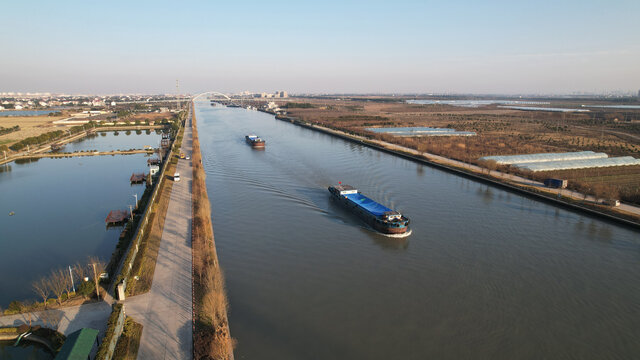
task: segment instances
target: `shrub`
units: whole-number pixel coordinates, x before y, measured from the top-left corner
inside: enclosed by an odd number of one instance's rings
[[[95,293],[95,285],[93,281],[83,281],[78,288],[78,289],[77,293],[83,296],[83,297],[87,297]]]
[[[19,301],[15,300],[10,303],[8,307],[5,311],[5,315],[6,313],[7,315],[20,313],[23,307],[23,304]]]

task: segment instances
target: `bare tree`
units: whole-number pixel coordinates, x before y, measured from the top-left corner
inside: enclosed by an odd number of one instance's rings
[[[48,281],[46,278],[42,277],[32,283],[32,288],[34,291],[43,301],[45,309],[46,309],[47,304],[47,300],[50,294],[50,290]]]
[[[78,262],[73,267],[73,272],[80,281],[80,282],[84,282],[84,278],[88,276],[88,269],[87,265],[84,265]]]
[[[48,280],[49,288],[53,295],[57,297],[58,304],[61,305],[62,301],[62,296],[67,289],[69,283],[66,274],[66,272],[61,269],[53,270],[49,278],[49,282]]]
[[[103,271],[104,273],[105,264],[96,257],[90,257],[89,260],[89,264],[92,266],[95,284],[96,294],[98,299],[100,298],[99,289],[99,276]]]

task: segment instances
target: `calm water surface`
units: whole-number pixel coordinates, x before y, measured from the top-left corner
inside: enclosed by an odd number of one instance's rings
[[[48,115],[49,113],[53,113],[58,111],[60,110],[2,110],[4,111],[0,111],[0,117],[12,117],[33,116]]]
[[[240,109],[214,108],[203,102],[196,110],[219,257],[225,271],[230,301],[231,334],[238,340],[237,359],[542,359],[572,359],[635,358],[640,354],[640,233],[549,205],[281,121],[267,114]],[[413,233],[408,239],[391,239],[368,230],[361,221],[332,202],[326,187],[339,181],[358,187],[363,193],[409,216]],[[256,152],[244,142],[244,136],[252,132],[266,139],[266,150]]]
[[[15,341],[0,341],[0,359],[5,360],[49,360],[55,358],[52,354],[42,346],[38,344],[27,342],[21,342],[18,347],[14,347],[13,345]]]
[[[133,172],[148,172],[145,154],[136,155],[63,158],[43,158],[34,163],[0,165],[0,306],[5,308],[10,301],[36,297],[30,284],[39,277],[47,274],[53,269],[72,265],[78,261],[85,262],[88,256],[98,256],[107,262],[115,248],[121,228],[105,229],[105,219],[109,211],[115,209],[126,209],[135,203],[134,193],[140,197],[145,185],[130,185],[129,178]]]
[[[129,130],[125,131],[95,132],[95,134],[64,145],[61,151],[65,152],[86,151],[92,150],[103,151],[126,150],[133,149],[141,149],[147,145],[156,148],[160,147],[161,135],[161,131],[149,130]]]

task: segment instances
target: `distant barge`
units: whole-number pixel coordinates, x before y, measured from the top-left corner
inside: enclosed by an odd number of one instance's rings
[[[264,148],[266,144],[265,140],[262,139],[256,135],[247,135],[246,137],[245,135],[246,142],[255,148]]]
[[[363,195],[356,189],[349,185],[340,184],[335,186],[330,186],[328,189],[335,199],[348,209],[354,212],[372,227],[378,231],[387,234],[403,234],[408,231],[409,219],[398,212],[391,209]]]

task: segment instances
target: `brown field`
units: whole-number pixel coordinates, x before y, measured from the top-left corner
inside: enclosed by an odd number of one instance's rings
[[[30,137],[39,135],[54,130],[57,126],[52,123],[65,117],[61,116],[55,117],[51,116],[36,116],[32,117],[0,117],[0,126],[7,128],[17,125],[21,126],[19,131],[0,136],[0,145],[10,145],[20,140]]]
[[[160,121],[163,119],[170,119],[173,115],[174,114],[167,112],[163,112],[165,113],[137,113],[132,115],[128,120],[132,122],[135,122],[135,120],[139,120],[143,122],[146,120],[153,121]]]
[[[587,113],[562,113],[512,110],[491,106],[476,108],[455,107],[448,105],[422,105],[397,102],[375,102],[370,99],[327,99],[297,98],[288,101],[313,104],[313,108],[293,108],[287,110],[288,115],[304,121],[373,138],[471,163],[478,163],[478,158],[491,155],[503,155],[550,152],[583,151],[588,150],[607,153],[611,156],[627,156],[640,157],[640,110],[598,110]],[[618,176],[586,176],[578,175],[570,178],[579,189],[590,189],[591,193],[619,193],[622,200],[640,203],[638,196],[637,170],[626,167],[610,170]],[[365,130],[366,127],[409,127],[414,126],[453,128],[457,130],[477,132],[477,137],[402,137],[375,133]],[[553,103],[549,106],[566,105],[579,108],[579,103]],[[600,183],[596,190],[582,183]],[[567,174],[548,174],[548,176],[561,177]],[[606,192],[599,188],[611,186]],[[287,102],[279,101],[280,106],[285,106]]]
[[[193,120],[193,149],[192,153],[193,173],[192,193],[193,205],[193,215],[192,238],[194,300],[195,318],[195,331],[193,335],[194,359],[229,359],[232,355],[234,340],[230,335],[227,315],[228,307],[224,278],[223,274],[218,262],[211,219],[210,204],[206,187],[204,170],[201,161],[201,155],[197,130],[194,115]]]
[[[68,125],[56,125],[52,122],[62,119],[67,118],[69,114],[64,113],[63,116],[43,116],[21,117],[0,117],[0,126],[5,128],[12,127],[16,125],[20,125],[21,130],[4,135],[0,135],[0,145],[5,145],[9,146],[16,142],[29,137],[37,136],[50,131],[68,128],[78,124]],[[174,114],[166,112],[164,113],[137,113],[126,119],[132,123],[139,119],[143,124],[146,120],[153,121],[160,121],[164,119],[170,119]],[[106,120],[106,114],[89,118],[93,120]]]
[[[534,177],[540,180],[552,177],[557,178],[568,179],[570,188],[585,193],[591,193],[603,198],[621,198],[633,203],[640,203],[640,166],[624,166],[617,167],[586,169],[568,170],[536,173]]]

